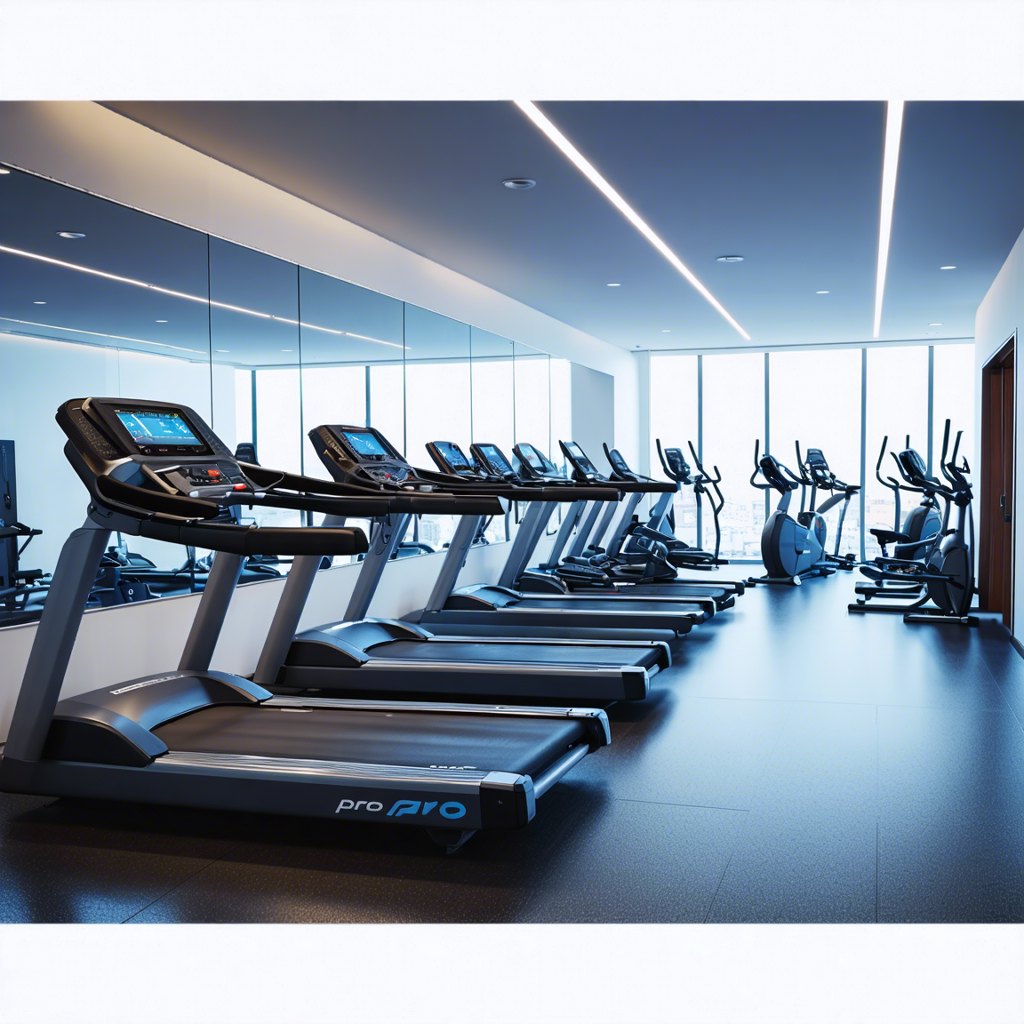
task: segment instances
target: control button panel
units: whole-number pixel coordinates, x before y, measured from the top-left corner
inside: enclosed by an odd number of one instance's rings
[[[166,468],[158,471],[158,475],[166,482],[177,490],[192,496],[223,494],[228,491],[253,489],[251,484],[234,463],[222,462],[213,463],[205,462],[193,464],[184,464]]]

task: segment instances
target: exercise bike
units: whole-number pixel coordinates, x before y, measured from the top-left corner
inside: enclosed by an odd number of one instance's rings
[[[754,470],[750,479],[751,485],[760,490],[777,490],[780,495],[778,505],[766,522],[761,535],[762,560],[767,571],[765,576],[748,578],[748,583],[752,585],[761,584],[800,585],[805,578],[832,576],[836,570],[824,561],[825,525],[819,514],[812,512],[802,512],[799,520],[790,515],[788,510],[795,490],[801,487],[802,480],[767,452],[759,458],[759,439],[755,444]],[[758,473],[765,479],[764,483],[757,483]]]
[[[917,452],[911,449],[901,452],[898,457],[902,472],[914,487],[939,495],[947,503],[942,530],[933,536],[932,544],[924,562],[890,558],[876,559],[876,566],[861,566],[861,572],[874,581],[893,580],[922,584],[925,592],[912,606],[874,606],[878,610],[902,611],[905,623],[953,622],[964,625],[977,625],[978,619],[971,615],[973,598],[976,593],[974,571],[974,525],[972,504],[973,494],[968,477],[970,469],[965,457],[957,464],[962,431],[957,434],[952,457],[947,461],[950,425],[947,419],[945,426],[940,469],[948,484],[928,476],[926,465]],[[957,508],[956,526],[949,530],[950,509]],[[929,600],[934,607],[924,607]]]

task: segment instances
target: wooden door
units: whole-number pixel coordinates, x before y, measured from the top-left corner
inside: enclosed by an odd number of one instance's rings
[[[982,608],[1000,613],[1007,628],[1012,629],[1013,581],[1014,449],[1015,430],[1014,398],[1014,338],[982,369],[982,416],[979,554],[978,560],[979,592]]]

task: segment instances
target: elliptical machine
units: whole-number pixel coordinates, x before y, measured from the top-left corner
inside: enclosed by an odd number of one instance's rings
[[[766,522],[761,535],[762,560],[767,571],[765,576],[748,578],[748,584],[755,585],[760,583],[789,585],[800,585],[804,578],[833,575],[836,570],[824,562],[825,529],[823,519],[816,513],[801,512],[799,521],[788,513],[793,494],[802,484],[802,480],[767,452],[759,458],[759,439],[755,444],[754,470],[750,479],[751,485],[760,490],[777,490],[780,495],[778,505]],[[756,482],[759,472],[764,479],[764,483]]]
[[[800,443],[796,440],[795,445],[798,467],[803,488],[801,495],[801,510],[797,518],[802,525],[809,525],[816,514],[821,520],[823,547],[827,536],[827,526],[824,522],[823,516],[836,506],[840,507],[836,530],[834,549],[831,553],[824,551],[824,561],[838,569],[851,571],[857,563],[856,556],[852,553],[841,556],[840,551],[843,527],[849,504],[853,496],[859,492],[861,486],[849,484],[837,478],[830,468],[821,449],[807,448],[806,459],[802,457]],[[828,492],[830,496],[817,508],[817,497],[819,492]],[[810,486],[810,494],[805,513],[806,488]]]
[[[929,476],[924,462],[916,451],[909,448],[898,454],[901,471],[913,487],[939,495],[947,502],[942,531],[933,536],[930,549],[924,562],[892,558],[876,558],[876,566],[862,566],[860,571],[874,581],[893,580],[923,584],[925,589],[920,599],[908,608],[876,606],[879,610],[903,611],[904,623],[953,622],[964,625],[977,625],[978,620],[970,614],[975,593],[973,495],[968,476],[970,469],[965,456],[957,465],[962,432],[958,432],[951,457],[947,462],[950,422],[946,419],[939,469],[949,485]],[[949,530],[950,509],[955,505],[957,509],[956,526]],[[924,607],[929,600],[935,607]]]
[[[871,528],[869,532],[874,536],[881,549],[881,556],[872,561],[881,567],[890,557],[924,562],[936,542],[936,537],[944,528],[934,490],[913,486],[895,452],[890,453],[904,482],[900,483],[894,476],[882,476],[881,469],[888,446],[888,434],[883,439],[876,464],[875,475],[879,483],[894,494],[893,529]],[[853,611],[874,610],[865,606],[870,599],[881,596],[888,598],[916,600],[923,588],[923,583],[897,584],[884,581],[877,583],[859,582],[855,588],[858,598],[856,606],[849,606]],[[922,494],[921,502],[911,510],[901,522],[901,495],[903,491]],[[904,451],[911,451],[910,435],[906,435]],[[886,549],[893,544],[892,557]]]

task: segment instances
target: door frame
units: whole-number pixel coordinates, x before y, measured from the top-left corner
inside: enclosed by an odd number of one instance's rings
[[[980,385],[981,392],[979,446],[980,469],[979,500],[980,505],[977,560],[979,598],[983,607],[989,607],[990,551],[990,539],[997,515],[1002,516],[1002,510],[990,506],[987,497],[992,481],[989,462],[985,454],[985,442],[988,438],[987,427],[991,411],[990,386],[989,382],[996,366],[1005,362],[1008,357],[1013,357],[1013,403],[1012,426],[1013,450],[1010,547],[1008,565],[1010,605],[1009,614],[1003,613],[1004,622],[1012,635],[1015,615],[1014,584],[1017,535],[1016,495],[1017,491],[1017,411],[1018,407],[1017,386],[1017,332],[1015,331],[982,366]]]

